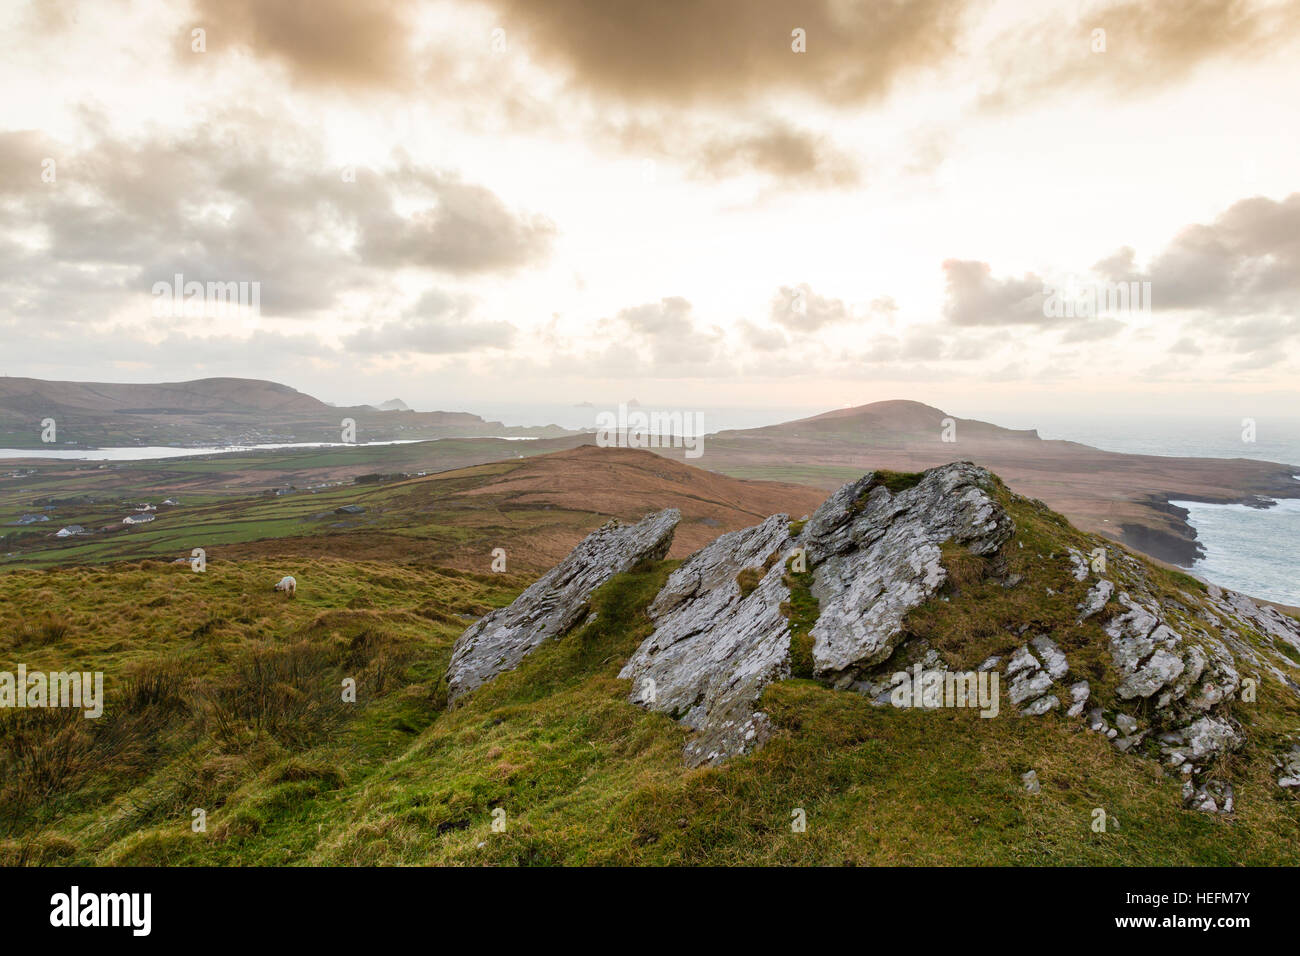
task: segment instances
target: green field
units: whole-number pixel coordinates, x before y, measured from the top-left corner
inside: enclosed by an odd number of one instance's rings
[[[474,463],[506,446],[521,458],[545,452],[547,446],[532,442],[489,442],[453,439],[419,444],[230,454],[160,461],[97,463],[46,462],[22,467],[36,472],[19,478],[0,478],[0,568],[39,568],[78,563],[95,564],[127,559],[189,557],[195,547],[210,552],[225,546],[293,537],[330,535],[359,530],[422,537],[457,545],[471,537],[459,524],[459,515],[446,522],[431,514],[429,502],[400,489],[402,477],[457,467],[463,459]],[[155,521],[127,528],[121,521],[145,501],[156,506]],[[92,533],[58,540],[53,534],[67,525],[81,525]],[[48,514],[50,521],[21,527],[14,524],[21,515]],[[368,509],[365,515],[335,515],[334,509],[353,504]],[[456,478],[438,485],[438,494],[457,490]],[[354,483],[355,477],[369,474],[383,479]],[[176,508],[159,505],[169,497],[180,501]],[[476,479],[460,478],[461,486]]]

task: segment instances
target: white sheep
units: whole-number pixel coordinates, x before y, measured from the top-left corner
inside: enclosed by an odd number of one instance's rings
[[[287,596],[293,598],[296,594],[296,581],[294,577],[286,575],[274,586],[274,590],[284,592]]]

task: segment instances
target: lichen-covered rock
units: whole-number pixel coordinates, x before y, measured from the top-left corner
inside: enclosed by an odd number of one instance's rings
[[[1026,707],[1021,710],[1021,714],[1025,716],[1040,716],[1055,708],[1059,707],[1059,699],[1054,695],[1049,694],[1038,698]]]
[[[817,509],[798,537],[814,570],[813,591],[821,610],[812,631],[814,676],[840,688],[850,686],[867,670],[890,657],[902,637],[902,621],[906,614],[936,592],[946,579],[939,546],[950,541],[978,555],[992,554],[1014,533],[1014,524],[992,495],[993,477],[986,471],[965,461],[927,471],[916,485],[893,493],[872,474],[842,487]]]
[[[1177,652],[1181,641],[1179,635],[1161,621],[1152,610],[1131,599],[1127,593],[1121,593],[1119,600],[1125,611],[1110,620],[1104,628],[1110,639],[1110,650],[1113,661],[1122,678],[1116,693],[1123,699],[1147,698],[1174,682],[1183,672],[1186,665]]]
[[[1086,681],[1080,681],[1070,686],[1069,691],[1072,703],[1067,712],[1068,717],[1078,717],[1082,712],[1090,697],[1090,684]]]
[[[1024,646],[1015,651],[1010,658],[1004,675],[1009,678],[1023,671],[1036,671],[1041,667],[1040,663],[1030,651],[1028,647]]]
[[[1300,790],[1300,743],[1286,742],[1290,744],[1290,749],[1282,752],[1275,757],[1275,764],[1279,772],[1277,780],[1278,786],[1288,790]]]
[[[1106,605],[1114,593],[1114,585],[1110,580],[1102,579],[1097,582],[1090,590],[1084,600],[1078,607],[1081,613],[1078,620],[1083,621],[1101,611]]]
[[[1052,687],[1053,682],[1049,674],[1040,669],[1022,672],[1012,682],[1008,690],[1008,695],[1012,704],[1019,705],[1045,694]]]
[[[1196,764],[1205,763],[1208,759],[1236,748],[1242,741],[1241,735],[1226,719],[1210,716],[1204,716],[1162,736],[1162,750],[1165,754],[1180,753],[1184,760]]]
[[[675,508],[653,514],[633,526],[611,521],[584,539],[562,562],[529,587],[509,606],[492,612],[467,629],[455,644],[447,674],[449,700],[454,700],[515,666],[539,645],[564,634],[585,615],[591,592],[614,576],[627,571],[643,561],[663,559],[669,551],[680,514]]]
[[[1069,668],[1068,662],[1063,652],[1048,635],[1038,635],[1031,642],[1051,677],[1058,680],[1065,675]]]
[[[1079,582],[1086,580],[1089,570],[1089,566],[1087,561],[1083,555],[1075,549],[1071,548],[1068,552],[1068,556],[1072,566],[1072,574],[1075,580]]]
[[[1209,813],[1231,813],[1235,807],[1235,795],[1231,784],[1218,780],[1210,780],[1198,786],[1190,779],[1186,779],[1183,785],[1183,798],[1186,805],[1190,808]]]
[[[726,534],[694,554],[673,572],[648,611],[656,626],[618,675],[633,682],[631,701],[669,714],[697,732],[685,746],[688,765],[710,764],[744,752],[767,738],[767,717],[754,708],[765,684],[789,676],[789,629],[780,607],[791,596],[783,581],[786,559],[793,546],[789,536],[787,515],[774,515],[758,526]]]

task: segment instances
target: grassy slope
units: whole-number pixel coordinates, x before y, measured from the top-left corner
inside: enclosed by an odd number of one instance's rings
[[[11,546],[30,549],[4,562],[9,567],[39,568],[74,563],[97,563],[129,559],[189,557],[192,549],[200,546],[211,554],[223,546],[302,536],[317,536],[364,529],[425,539],[451,547],[472,540],[499,542],[523,522],[556,521],[556,515],[512,515],[509,522],[490,511],[430,516],[427,500],[413,501],[411,481],[331,487],[278,497],[262,494],[231,496],[182,496],[180,507],[159,507],[154,522],[113,532],[55,540],[49,536],[64,524],[78,523],[95,530],[134,511],[127,504],[80,506],[74,509],[75,517],[10,531]],[[447,485],[473,483],[476,479],[513,467],[512,462],[461,470]],[[13,519],[36,508],[0,505],[0,521]],[[336,508],[355,504],[367,509],[367,514],[355,516],[334,514]],[[122,498],[123,502],[148,500],[147,494]],[[441,484],[445,481],[433,476],[430,481]]]
[[[31,714],[0,714],[0,853],[7,862],[220,864],[531,863],[1294,864],[1300,861],[1300,813],[1272,784],[1264,736],[1232,760],[1239,810],[1226,818],[1181,809],[1178,783],[1145,758],[1119,754],[1103,739],[1061,716],[979,718],[969,711],[895,711],[799,678],[771,686],[763,700],[779,731],[765,749],[716,769],[684,770],[682,727],[627,704],[618,667],[650,630],[644,609],[673,565],[671,561],[614,579],[595,597],[596,618],[447,711],[441,678],[453,642],[469,616],[508,602],[523,580],[340,561],[303,562],[301,567],[214,563],[205,575],[161,564],[24,572],[0,576],[5,667],[103,669],[110,684],[108,712],[100,722],[77,721],[74,730],[19,724]],[[1049,513],[1019,499],[1011,504],[1020,531],[996,561],[1028,576],[1013,590],[991,580],[990,564],[950,551],[950,589],[909,617],[909,628],[958,664],[1019,645],[1006,626],[1027,621],[1051,630],[1098,693],[1105,679],[1090,670],[1101,650],[1094,624],[1075,628],[1070,610],[1086,586],[1071,579],[1063,549],[1092,542]],[[1258,705],[1240,705],[1239,717],[1273,734],[1300,726],[1296,704],[1264,682]],[[281,601],[266,588],[284,570],[303,582],[298,601]],[[1185,581],[1148,567],[1162,591],[1192,600]],[[341,705],[336,689],[346,674],[358,678],[358,704]],[[1089,829],[1098,806],[1121,822],[1104,834]],[[1018,776],[1033,767],[1043,792],[1027,795]],[[208,810],[207,833],[190,832],[194,807]],[[794,808],[807,811],[807,833],[789,829]],[[494,809],[505,810],[505,832],[491,830]],[[808,616],[797,592],[793,618]]]

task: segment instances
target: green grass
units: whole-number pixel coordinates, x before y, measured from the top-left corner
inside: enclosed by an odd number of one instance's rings
[[[304,865],[344,864],[1293,865],[1300,863],[1300,803],[1274,786],[1271,758],[1277,740],[1300,727],[1294,695],[1263,674],[1258,703],[1233,702],[1228,713],[1251,728],[1250,742],[1222,768],[1237,789],[1237,812],[1216,817],[1182,809],[1178,783],[1152,760],[1124,753],[1060,713],[1025,719],[1008,706],[993,720],[967,710],[897,710],[812,682],[810,629],[818,617],[809,573],[786,569],[794,678],[768,686],[761,703],[775,731],[764,748],[716,768],[686,769],[681,756],[688,731],[667,717],[632,705],[617,672],[653,627],[645,610],[677,562],[657,562],[613,578],[593,595],[590,614],[570,633],[539,648],[518,667],[448,707],[444,675],[452,644],[470,620],[511,600],[530,579],[376,561],[296,559],[212,562],[206,574],[152,560],[0,574],[0,669],[103,670],[109,698],[101,721],[51,719],[35,712],[0,712],[0,862],[29,864]],[[942,549],[948,580],[942,592],[910,614],[904,626],[963,668],[1013,649],[1038,630],[1051,633],[1099,698],[1110,693],[1104,634],[1073,611],[1089,583],[1073,581],[1066,547],[1090,551],[1096,540],[998,486],[1018,531],[998,554],[980,559],[950,545]],[[1190,608],[1204,593],[1144,563],[1152,587]],[[269,589],[284,572],[298,577],[299,597],[287,601]],[[399,510],[404,490],[380,486],[372,503]],[[1089,827],[1098,807],[1121,824],[1101,834]],[[1028,795],[1019,775],[1035,769],[1043,790]],[[344,677],[357,681],[357,703],[341,700]],[[806,811],[807,833],[789,829],[795,809]],[[207,811],[206,833],[190,828],[196,807]],[[494,811],[504,811],[505,830],[493,830]]]
[[[806,567],[803,571],[794,571],[796,557],[791,556],[786,563],[786,571],[783,580],[790,592],[790,599],[779,608],[788,621],[791,638],[790,650],[792,675],[797,678],[812,678],[814,665],[812,653],[813,641],[811,630],[816,623],[819,615],[819,604],[812,592],[813,574],[811,569]]]

